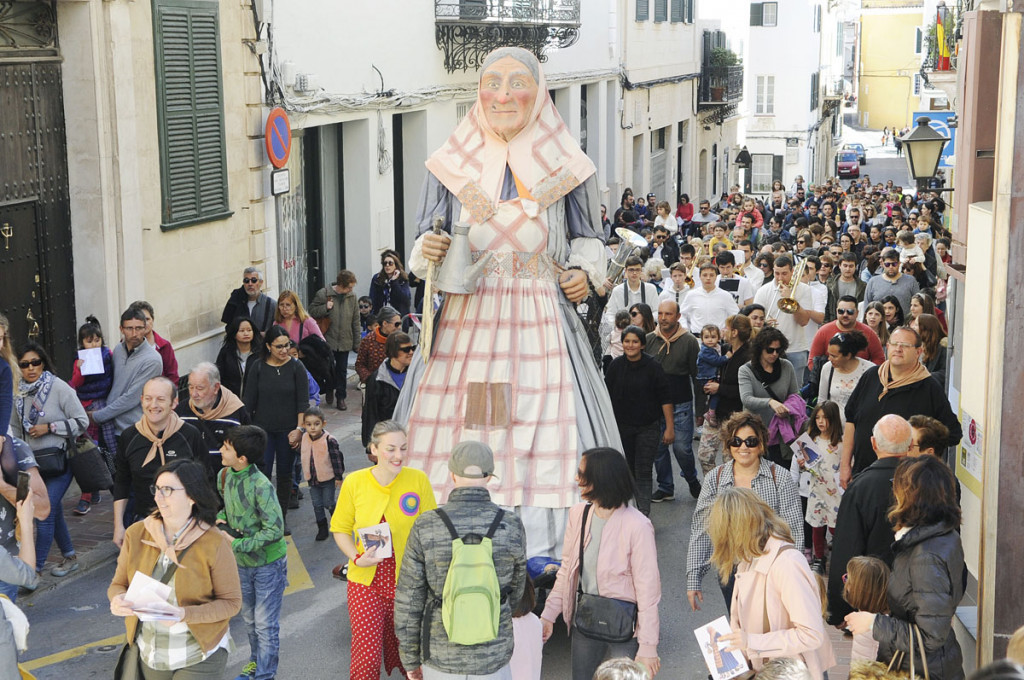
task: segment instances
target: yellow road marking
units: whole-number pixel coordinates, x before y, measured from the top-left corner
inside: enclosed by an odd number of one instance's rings
[[[29,672],[85,655],[91,648],[113,645],[122,645],[125,641],[125,635],[121,634],[58,652],[23,663],[22,667]],[[291,537],[286,537],[288,565],[288,578],[289,584],[284,591],[284,595],[288,595],[315,587],[313,582]]]
[[[314,588],[314,584],[307,570],[293,541],[292,536],[285,537],[287,545],[288,575],[288,584],[283,595],[287,595],[297,592]]]
[[[21,664],[24,669],[31,672],[35,670],[81,656],[87,653],[90,648],[111,645],[123,645],[125,641],[125,634],[122,634],[101,640],[83,645],[25,662]]]

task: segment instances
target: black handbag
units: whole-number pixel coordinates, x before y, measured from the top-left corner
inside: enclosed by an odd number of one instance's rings
[[[76,439],[70,440],[69,449],[74,454],[69,457],[69,462],[73,476],[83,493],[93,493],[98,491],[111,489],[113,485],[113,479],[105,458],[101,450],[88,436],[82,435]]]
[[[39,473],[44,479],[56,477],[64,474],[67,469],[67,453],[64,447],[47,447],[33,452],[38,468]]]
[[[626,643],[634,637],[636,627],[638,610],[635,602],[583,593],[582,579],[584,560],[584,543],[586,523],[592,505],[588,503],[584,510],[581,525],[579,567],[579,575],[577,587],[577,601],[573,621],[574,628],[587,638],[609,643]]]

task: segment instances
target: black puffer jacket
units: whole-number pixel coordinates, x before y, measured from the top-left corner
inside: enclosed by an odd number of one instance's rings
[[[962,652],[952,629],[952,618],[963,595],[962,576],[965,563],[960,535],[950,525],[930,525],[913,528],[893,545],[895,557],[888,587],[889,616],[879,615],[874,619],[873,636],[879,643],[879,660],[889,661],[897,650],[909,651],[909,622],[916,623],[924,639],[931,680],[960,680],[964,677]],[[902,669],[909,669],[909,659],[905,657]]]

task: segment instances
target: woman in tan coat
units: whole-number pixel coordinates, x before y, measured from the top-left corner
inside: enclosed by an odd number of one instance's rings
[[[125,657],[138,663],[143,679],[189,680],[223,677],[228,658],[230,619],[240,611],[242,599],[238,571],[231,545],[225,534],[215,528],[218,500],[207,480],[204,467],[190,460],[176,460],[157,471],[153,488],[157,509],[152,515],[128,528],[108,593],[112,614],[125,617],[128,643],[138,648],[137,655]],[[174,618],[164,622],[139,622],[140,605],[125,598],[132,578],[137,571],[169,584],[172,589],[164,607]]]
[[[731,633],[720,639],[727,644],[726,651],[740,651],[747,657],[753,669],[759,670],[767,659],[782,657],[798,657],[806,663],[812,678],[820,680],[835,663],[829,639],[825,631],[819,587],[801,551],[794,547],[788,525],[751,490],[732,487],[721,490],[711,510],[708,531],[714,547],[712,562],[725,583],[736,565],[736,577],[731,606]]]

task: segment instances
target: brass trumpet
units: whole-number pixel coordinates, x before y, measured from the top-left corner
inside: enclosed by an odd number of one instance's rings
[[[773,303],[769,304],[769,318],[774,319],[778,319],[778,313],[774,310],[788,314],[793,314],[799,309],[800,305],[795,296],[796,287],[800,285],[803,274],[806,267],[806,257],[799,262],[794,270],[791,278],[790,285],[791,292],[790,296],[779,298],[779,289],[776,288]]]
[[[648,246],[645,237],[627,228],[621,227],[614,230],[620,240],[620,244],[615,256],[609,261],[607,277],[614,286],[622,281],[626,260],[641,249]]]

